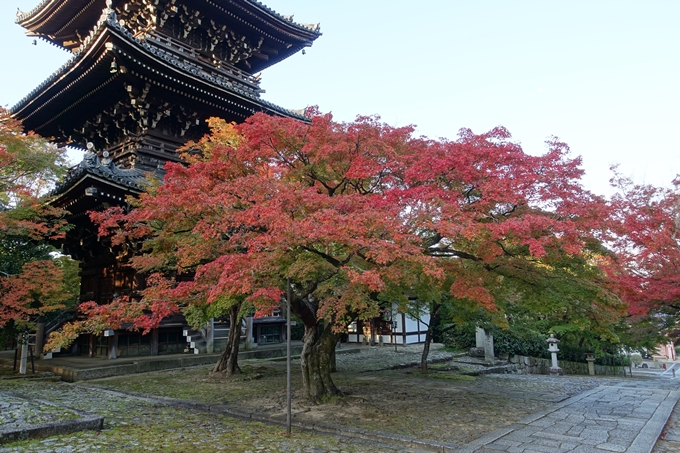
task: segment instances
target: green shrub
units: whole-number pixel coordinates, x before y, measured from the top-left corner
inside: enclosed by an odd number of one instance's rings
[[[496,329],[493,333],[494,337],[494,349],[497,354],[502,353],[506,353],[510,355],[520,355],[541,358],[550,358],[547,347],[548,347],[545,335],[531,334],[520,335],[512,331]]]
[[[475,329],[474,326],[456,326],[452,328],[447,328],[435,332],[434,339],[435,342],[444,344],[447,348],[451,348],[457,350],[468,350],[476,345]]]

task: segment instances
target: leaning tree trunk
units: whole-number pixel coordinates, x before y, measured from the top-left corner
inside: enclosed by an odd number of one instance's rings
[[[240,343],[240,323],[241,319],[239,315],[241,304],[238,304],[228,309],[230,325],[228,338],[226,347],[212,371],[215,372],[222,372],[228,376],[236,375],[242,373],[238,365],[238,355]]]
[[[339,336],[338,334],[332,332],[330,326],[325,328],[320,335],[318,324],[311,326],[305,326],[305,334],[303,338],[303,349],[301,355],[301,364],[303,383],[303,391],[310,401],[316,404],[328,400],[330,397],[342,395],[340,391],[335,385],[331,377],[332,365],[332,358]]]
[[[432,333],[433,327],[431,321],[427,328],[425,342],[421,358],[421,365],[420,363],[421,372],[426,373],[428,372],[428,357],[430,348],[430,344],[432,340]]]
[[[431,313],[427,331],[426,332],[426,337],[421,358],[421,365],[420,363],[421,372],[425,373],[428,372],[428,357],[435,327],[437,326],[439,311],[441,304],[437,304],[433,303],[431,306]]]

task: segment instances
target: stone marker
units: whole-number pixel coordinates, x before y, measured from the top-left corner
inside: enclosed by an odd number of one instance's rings
[[[476,327],[476,348],[483,348],[485,347],[484,342],[485,344],[485,330],[480,327]]]
[[[485,360],[488,364],[493,365],[495,364],[495,355],[494,348],[493,335],[486,331],[484,331],[484,344]]]

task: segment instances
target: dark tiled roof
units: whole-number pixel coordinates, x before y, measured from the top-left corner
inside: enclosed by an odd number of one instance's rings
[[[256,0],[246,0],[246,1],[275,16],[290,23],[291,24],[303,30],[310,31],[317,33],[321,32],[320,31],[320,24],[305,24],[297,23],[293,21],[293,15],[283,15],[277,12],[271,8],[260,2]]]
[[[139,169],[123,169],[118,167],[109,159],[105,159],[104,162],[95,154],[91,152],[87,152],[80,163],[69,170],[69,174],[64,181],[56,186],[50,194],[55,195],[62,193],[68,188],[87,175],[91,175],[102,178],[112,183],[118,184],[132,190],[137,192],[145,190],[148,185],[144,172]]]
[[[17,16],[14,23],[19,23],[29,18],[37,13],[44,8],[44,6],[51,2],[53,0],[43,0],[31,10],[27,12],[21,12],[19,9],[17,12]]]
[[[294,111],[286,109],[261,98],[258,95],[228,84],[214,77],[199,70],[195,67],[184,63],[179,58],[174,58],[163,52],[158,52],[158,48],[137,38],[118,22],[116,13],[111,9],[105,9],[95,27],[84,40],[82,44],[70,59],[36,88],[10,109],[12,113],[16,112],[47,87],[64,75],[78,60],[101,33],[109,27],[115,29],[127,37],[129,41],[144,49],[148,53],[160,58],[177,68],[234,93],[247,98],[282,115],[308,122],[309,118]]]
[[[280,14],[273,9],[256,0],[242,0],[249,3],[279,19],[289,23],[295,27],[305,31],[311,31],[318,34],[320,31],[320,24],[302,24],[294,22],[292,15],[288,16]],[[15,23],[20,23],[30,18],[39,12],[48,4],[55,0],[42,0],[41,2],[28,12],[24,12],[18,11]],[[221,0],[213,0],[219,4]]]

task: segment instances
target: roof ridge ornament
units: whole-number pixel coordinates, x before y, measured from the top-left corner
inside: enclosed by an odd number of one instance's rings
[[[320,23],[315,23],[317,24],[299,24],[302,26],[314,32],[319,32],[320,30]]]
[[[105,166],[109,166],[110,163],[112,163],[112,159],[108,156],[110,156],[108,151],[104,151],[102,154],[102,158],[100,160],[101,164]]]
[[[113,7],[113,0],[106,0],[106,8],[102,10],[102,15],[98,21],[98,25],[106,21],[110,21],[117,22],[117,15]]]

